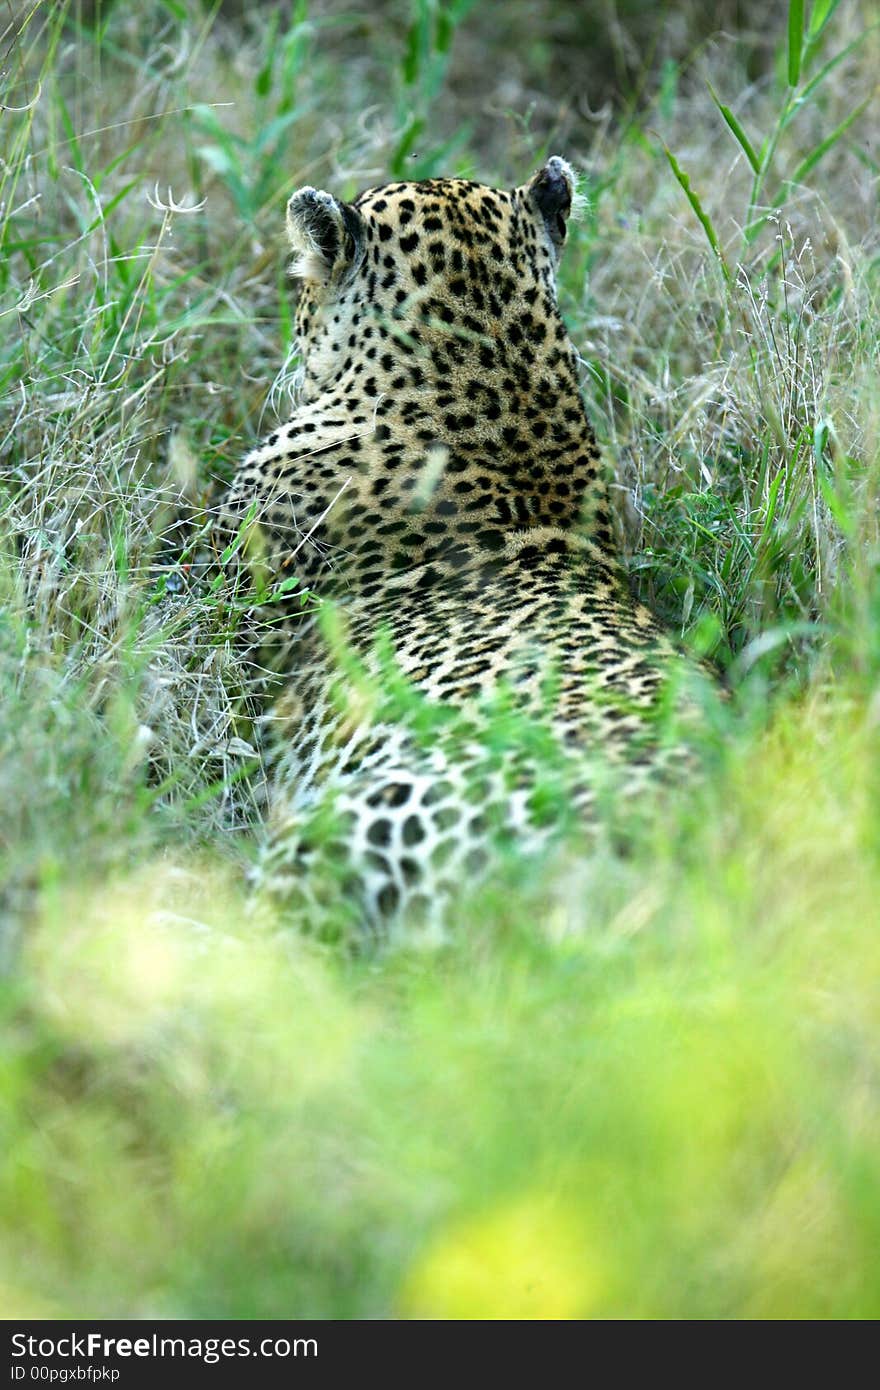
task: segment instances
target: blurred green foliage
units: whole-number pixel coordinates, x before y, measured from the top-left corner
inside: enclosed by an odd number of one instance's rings
[[[874,1316],[878,1305],[877,995],[880,954],[873,926],[879,882],[876,857],[864,858],[880,810],[866,757],[871,733],[818,707],[804,720],[786,720],[718,800],[701,801],[683,821],[684,843],[657,835],[637,862],[613,873],[568,860],[552,881],[485,895],[450,948],[429,959],[399,955],[365,969],[247,929],[238,892],[213,865],[155,860],[87,892],[54,886],[28,939],[19,979],[4,990],[3,1117],[4,1306],[10,1314],[58,1316],[797,1317]]]

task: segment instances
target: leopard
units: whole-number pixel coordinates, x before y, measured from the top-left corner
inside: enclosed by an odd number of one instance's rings
[[[694,665],[630,587],[609,499],[609,471],[583,402],[579,356],[559,312],[557,276],[577,197],[575,173],[563,158],[553,155],[522,184],[505,190],[458,177],[393,181],[366,190],[349,202],[309,185],[297,189],[287,202],[286,225],[299,292],[294,319],[298,374],[293,413],[241,461],[223,502],[224,525],[253,552],[287,596],[274,608],[271,645],[280,689],[266,717],[272,796],[254,891],[308,932],[331,919],[352,938],[444,940],[452,904],[504,859],[537,856],[573,826],[595,825],[604,804],[633,807],[691,764],[686,730],[696,704],[689,682]]]

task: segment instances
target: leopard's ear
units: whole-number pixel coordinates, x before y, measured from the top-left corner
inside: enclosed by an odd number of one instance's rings
[[[294,255],[291,270],[294,275],[324,285],[341,282],[356,268],[363,256],[365,240],[364,224],[359,212],[351,205],[338,201],[329,193],[306,185],[293,194],[287,204],[286,227]]]
[[[560,256],[566,239],[568,222],[575,196],[576,181],[573,171],[566,161],[557,156],[552,156],[532,177],[525,187],[525,192],[531,206],[540,219],[544,229],[553,247],[557,260]]]

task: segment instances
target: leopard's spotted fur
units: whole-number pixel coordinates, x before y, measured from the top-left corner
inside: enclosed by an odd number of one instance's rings
[[[619,769],[618,794],[631,795],[681,754],[657,733],[656,709],[677,654],[648,611],[631,598],[616,557],[599,455],[579,392],[576,355],[556,306],[556,267],[566,236],[574,182],[567,164],[554,157],[525,184],[506,192],[458,179],[394,183],[369,190],[349,206],[309,187],[296,192],[288,205],[288,228],[304,287],[296,317],[303,378],[299,408],[240,466],[226,508],[233,525],[256,509],[273,573],[298,575],[334,607],[332,621],[291,616],[285,641],[286,688],[274,711],[279,756],[270,838],[260,874],[263,887],[283,894],[303,921],[322,892],[346,899],[356,920],[373,926],[442,920],[444,899],[486,868],[500,839],[526,848],[542,842],[571,810],[588,814],[609,767]],[[548,808],[540,778],[550,765],[557,806]],[[414,694],[392,695],[400,670]],[[548,736],[539,751],[529,730]]]

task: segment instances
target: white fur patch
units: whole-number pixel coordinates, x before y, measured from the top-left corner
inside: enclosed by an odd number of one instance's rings
[[[325,258],[313,243],[312,245],[296,252],[290,264],[290,272],[293,277],[325,283],[329,279],[330,268]]]
[[[571,190],[571,206],[569,218],[577,221],[589,205],[589,201],[584,188],[585,179],[582,175],[578,175],[569,163],[560,156],[552,156],[548,163],[555,163],[567,181]]]
[[[290,273],[296,277],[327,284],[332,268],[310,229],[309,222],[310,210],[313,216],[316,203],[321,205],[339,221],[339,216],[336,202],[329,193],[307,185],[297,190],[288,201],[287,208],[286,225],[288,236],[294,255],[290,265]]]

